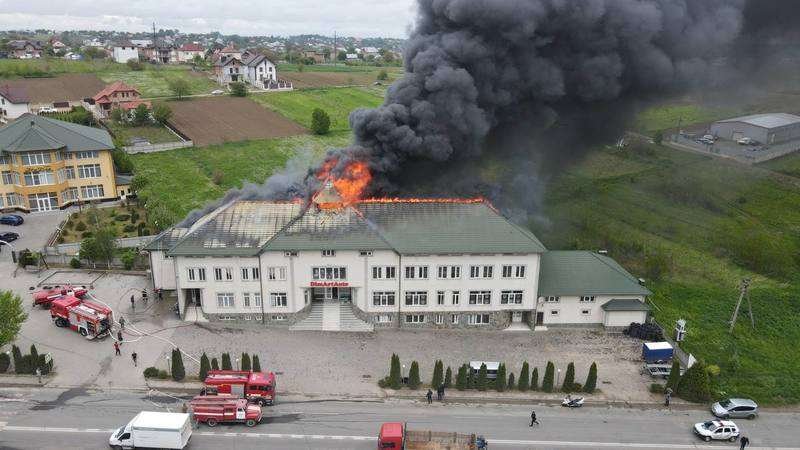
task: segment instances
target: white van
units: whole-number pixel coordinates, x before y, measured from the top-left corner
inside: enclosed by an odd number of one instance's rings
[[[109,445],[114,449],[129,448],[143,448],[183,449],[188,443],[192,433],[192,429],[189,414],[141,411],[126,425],[114,431],[109,439]]]
[[[487,379],[492,380],[497,379],[497,372],[499,368],[499,362],[477,361],[470,361],[469,365],[473,376],[477,378],[479,370],[482,364],[485,364],[487,369]]]

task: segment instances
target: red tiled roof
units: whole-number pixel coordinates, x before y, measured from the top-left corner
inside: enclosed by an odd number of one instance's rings
[[[204,51],[203,46],[202,48],[199,44],[193,43],[189,43],[182,45],[179,49],[179,51]]]
[[[239,52],[236,48],[234,44],[229,44],[229,45],[220,50],[219,53],[237,53]]]
[[[131,86],[127,85],[121,81],[117,81],[107,86],[92,98],[97,102],[101,101],[104,97],[108,97],[115,92],[127,92],[134,91],[139,96],[139,91],[135,88]]]
[[[25,88],[21,86],[11,86],[7,85],[0,86],[0,94],[9,101],[14,104],[25,103],[29,103],[30,99]]]
[[[151,106],[151,102],[147,101],[138,100],[134,100],[132,101],[124,102],[120,103],[120,107],[125,110],[130,110],[134,109],[140,105],[141,104],[145,104],[149,109]]]

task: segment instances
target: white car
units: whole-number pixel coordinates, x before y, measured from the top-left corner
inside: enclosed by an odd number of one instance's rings
[[[734,422],[726,420],[712,420],[704,422],[698,423],[694,425],[694,432],[705,441],[708,442],[712,440],[728,440],[732,442],[736,441],[740,435],[740,431]]]
[[[55,108],[51,107],[43,107],[39,109],[39,113],[54,113],[58,111]]]
[[[746,137],[744,137],[736,141],[740,145],[751,145],[754,143],[753,142],[752,138]]]
[[[210,93],[213,95],[220,95],[224,94],[224,91],[222,90],[216,89],[218,90],[214,90]]]

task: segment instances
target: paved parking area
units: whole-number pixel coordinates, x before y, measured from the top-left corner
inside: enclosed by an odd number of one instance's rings
[[[16,212],[8,214],[16,214],[20,215],[24,218],[24,222],[21,226],[0,225],[0,232],[6,232],[11,231],[19,234],[20,238],[16,241],[12,242],[13,247],[18,251],[27,248],[33,250],[40,250],[46,245],[47,241],[51,235],[56,229],[62,220],[66,218],[68,212],[59,210],[42,213],[27,214]],[[11,261],[11,253],[6,246],[0,246],[0,261]]]

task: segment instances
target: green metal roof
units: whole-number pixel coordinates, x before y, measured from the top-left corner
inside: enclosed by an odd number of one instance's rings
[[[89,151],[114,149],[114,145],[110,134],[105,130],[62,121],[46,117],[26,113],[11,123],[0,129],[0,150],[12,153],[45,150],[54,150],[63,148],[70,152],[77,151]]]
[[[157,251],[165,251],[170,249],[177,243],[179,239],[185,235],[188,230],[187,228],[171,228],[161,233],[157,236],[144,247],[144,250]]]
[[[613,299],[602,305],[602,309],[606,311],[649,311],[651,308],[646,304],[638,300],[632,299]]]
[[[589,251],[549,251],[542,254],[539,284],[539,296],[625,295],[652,295],[650,291],[639,284],[638,280],[610,257]]]

